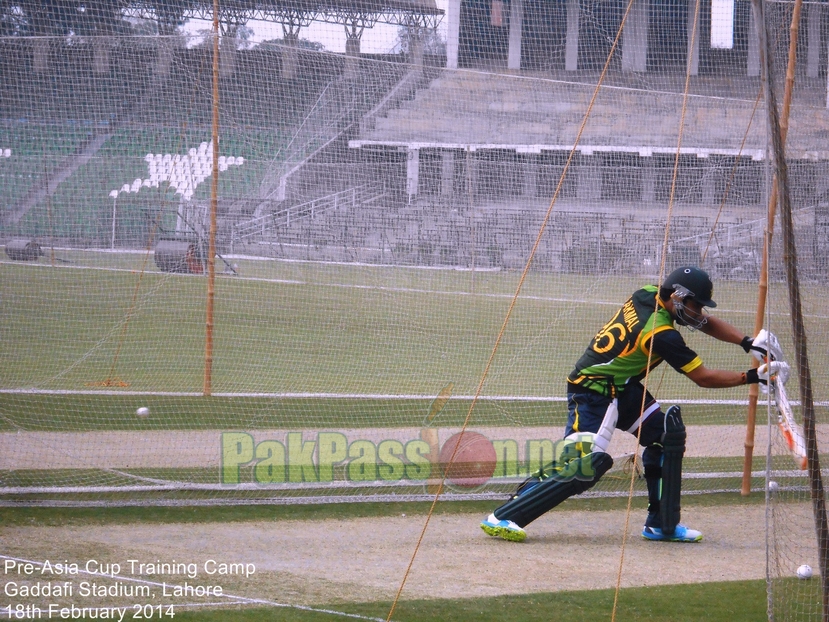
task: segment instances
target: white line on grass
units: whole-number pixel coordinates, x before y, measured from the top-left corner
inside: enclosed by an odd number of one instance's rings
[[[212,397],[231,398],[300,399],[425,400],[434,400],[434,394],[374,394],[311,392],[215,392]],[[23,388],[0,388],[0,394],[35,395],[132,396],[179,397],[203,397],[203,392],[178,392],[119,390],[102,390],[82,389],[78,390]],[[749,401],[744,399],[701,399],[659,398],[661,403],[696,405],[723,405],[746,406]],[[478,397],[478,401],[565,402],[568,398],[556,396],[482,395]],[[474,395],[453,395],[448,399],[468,401],[474,399]],[[816,401],[815,406],[829,406],[829,401]],[[768,401],[758,401],[759,406],[768,406]],[[799,405],[799,401],[791,400],[791,405]]]
[[[33,507],[68,508],[174,507],[206,507],[308,505],[352,503],[387,503],[432,502],[435,494],[419,493],[399,494],[292,497],[257,498],[253,499],[180,499],[127,500],[109,501],[101,499],[76,501],[52,499],[17,501],[0,500],[0,507],[12,508]],[[505,492],[470,493],[466,494],[449,492],[441,495],[440,502],[461,501],[504,501]],[[626,498],[632,494],[628,491],[588,491],[579,495],[579,499]],[[737,493],[742,490],[739,485],[729,488],[717,488],[698,490],[683,490],[683,496],[692,496],[731,493]],[[808,491],[808,486],[790,485],[779,485],[779,492]],[[718,473],[718,475],[731,475],[738,480],[743,476],[742,472]],[[632,496],[637,498],[646,497],[648,493],[643,490],[633,492]],[[683,479],[699,479],[687,477],[683,474]],[[829,471],[824,470],[822,475],[826,476]]]
[[[19,487],[0,487],[0,495],[117,493],[134,492],[163,492],[178,491],[229,492],[228,484],[202,484],[171,481],[165,484],[137,486],[76,486],[54,487],[23,486]],[[404,491],[387,494],[365,495],[319,495],[312,497],[286,497],[262,499],[244,499],[242,503],[289,504],[299,503],[298,499],[306,499],[306,503],[365,502],[416,500],[425,501],[433,499],[434,495],[409,492],[405,489],[423,489],[423,482],[374,482],[373,488],[396,488]],[[329,482],[323,485],[309,483],[293,485],[234,484],[230,492],[320,490],[366,488],[350,482]],[[742,471],[726,472],[687,472],[682,474],[682,480],[739,479],[744,475]],[[493,492],[445,493],[440,497],[444,500],[483,500],[503,497],[504,493],[500,491]],[[770,471],[769,477],[786,478],[806,477],[804,471]],[[505,485],[518,484],[526,478],[500,477],[494,483]],[[766,471],[753,471],[750,477],[758,479],[766,478]],[[594,492],[581,495],[588,498],[591,494],[602,496],[616,493]],[[143,506],[148,505],[147,501],[137,500],[136,505]],[[822,474],[829,477],[829,469],[822,469]],[[222,505],[229,500],[225,499],[216,501]],[[157,505],[156,500],[152,500],[151,505]],[[190,500],[181,500],[186,505]],[[82,500],[83,507],[89,506]],[[172,500],[177,504],[180,500]]]
[[[338,288],[413,294],[457,296],[471,296],[481,298],[510,299],[514,297],[514,293],[475,293],[457,290],[433,290],[417,288],[390,287],[374,285],[367,285],[332,283],[316,283],[298,280],[237,276],[227,277],[236,280],[280,284]],[[621,304],[620,300],[606,301],[591,299],[568,298],[526,295],[522,294],[517,299],[545,302],[555,302],[573,304],[586,304],[617,307]],[[137,269],[84,266],[55,266],[54,269],[81,270],[92,270],[110,272],[117,272],[138,273]],[[163,274],[170,277],[193,278],[203,278],[199,275],[175,274],[150,272],[154,274]],[[719,307],[717,313],[747,313],[743,310],[731,310]],[[807,314],[803,317],[819,319],[829,319],[829,315]],[[771,312],[771,316],[788,316],[787,312]],[[45,265],[32,265],[26,267],[39,268],[52,268]],[[0,261],[0,264],[18,265],[8,261]],[[397,268],[410,268],[406,266]]]

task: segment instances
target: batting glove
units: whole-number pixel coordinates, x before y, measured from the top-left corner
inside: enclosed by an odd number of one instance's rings
[[[776,336],[769,331],[762,329],[753,340],[747,336],[742,340],[741,345],[746,352],[751,354],[762,363],[766,361],[770,354],[771,360],[783,360],[783,356],[782,349]]]
[[[764,360],[767,355],[767,350],[760,345],[755,345],[753,338],[749,336],[745,336],[740,344],[741,346],[747,354],[753,354],[762,360]]]
[[[768,384],[769,380],[778,379],[785,384],[789,378],[790,368],[787,362],[781,361],[773,361],[768,363],[764,363],[757,368],[758,381],[762,384]]]

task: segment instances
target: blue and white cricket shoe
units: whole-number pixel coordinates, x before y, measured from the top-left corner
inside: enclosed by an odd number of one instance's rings
[[[481,528],[489,535],[495,537],[499,537],[506,540],[516,542],[523,542],[526,538],[526,532],[520,527],[512,521],[508,520],[500,520],[496,518],[494,514],[490,514],[486,519],[481,522]]]
[[[661,529],[657,527],[644,526],[642,533],[642,537],[649,540],[659,541],[682,542],[697,542],[701,541],[703,536],[701,532],[696,530],[691,529],[681,524],[677,524],[674,533],[670,536],[663,534]]]

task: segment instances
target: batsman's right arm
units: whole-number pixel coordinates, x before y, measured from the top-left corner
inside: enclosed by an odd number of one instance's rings
[[[699,386],[705,388],[726,388],[755,383],[767,384],[770,378],[779,376],[784,383],[788,379],[789,366],[784,361],[774,361],[760,365],[757,369],[750,369],[745,372],[711,369],[701,365],[686,374],[692,380]]]

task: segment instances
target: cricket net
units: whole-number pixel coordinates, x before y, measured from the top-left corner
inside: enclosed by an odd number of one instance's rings
[[[138,5],[83,23],[6,8],[0,24],[0,183],[3,187],[0,339],[0,495],[6,504],[249,504],[431,499],[476,395],[468,428],[479,436],[457,453],[444,498],[500,499],[531,472],[554,459],[566,420],[564,380],[588,341],[634,290],[680,265],[699,264],[714,278],[718,314],[750,333],[754,319],[772,179],[756,37],[749,3],[667,4],[587,3],[524,3],[522,16],[501,3],[460,2],[459,37],[450,43],[439,10],[426,20],[397,20],[398,44],[384,53],[355,53],[354,29],[344,55],[303,37],[320,14],[293,23],[282,13],[264,16],[283,28],[283,38],[253,44],[241,35],[257,15],[223,14],[215,100],[212,40],[176,28],[192,15],[167,16]],[[824,14],[814,5],[801,43],[787,147],[798,261],[813,367],[819,450],[827,445],[828,337],[824,299],[829,251],[829,165]],[[661,366],[647,381],[663,405],[681,403],[689,433],[683,488],[689,495],[738,491],[742,479],[747,395],[744,388],[708,392]],[[778,482],[768,504],[774,590],[808,589],[789,580],[799,562],[818,568],[803,473],[793,462],[761,397],[751,483],[756,491]],[[782,244],[776,235],[769,253],[768,326],[793,353]],[[618,432],[611,449],[617,465],[589,494],[627,496],[636,440]],[[792,4],[772,3],[768,9],[770,56],[780,78],[785,72]],[[751,363],[741,350],[689,332],[687,339],[709,367],[741,370]],[[211,361],[206,361],[208,242],[215,202],[217,251]],[[492,362],[486,366],[513,298],[516,304]],[[515,70],[514,20],[523,25]],[[798,413],[798,377],[787,384]],[[645,496],[645,480],[635,479],[635,495]]]

